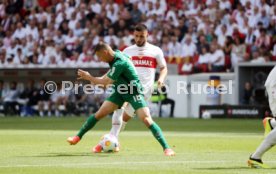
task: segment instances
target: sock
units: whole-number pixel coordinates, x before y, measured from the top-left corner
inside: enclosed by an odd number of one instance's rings
[[[276,122],[275,118],[273,118],[270,120],[270,124],[272,128],[275,128],[276,126]]]
[[[116,109],[118,110],[114,111],[112,118],[112,127],[110,131],[110,135],[111,134],[117,137],[118,140],[119,133],[121,129],[122,123],[122,117],[124,110],[122,109]]]
[[[120,132],[125,130],[125,129],[127,122],[123,121],[122,120],[122,125],[120,131]]]
[[[41,117],[45,116],[44,115],[43,111],[39,111],[40,118]]]
[[[77,135],[77,137],[78,135],[81,139],[83,135],[92,128],[93,128],[98,121],[95,117],[95,116],[93,113],[86,121],[82,126]]]
[[[153,123],[149,128],[154,136],[161,145],[163,148],[164,149],[170,148],[167,142],[166,141],[164,136],[163,135],[161,128],[155,123]]]
[[[58,117],[60,116],[60,114],[59,110],[55,110],[55,116]]]
[[[252,155],[251,158],[257,159],[261,159],[264,153],[274,146],[276,143],[276,129],[273,129],[263,141],[259,147],[257,149]]]

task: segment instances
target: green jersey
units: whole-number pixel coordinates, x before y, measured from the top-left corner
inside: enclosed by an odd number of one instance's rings
[[[113,87],[113,93],[105,100],[107,100],[116,104],[119,108],[124,104],[122,103],[127,102],[131,104],[135,111],[136,110],[147,106],[142,93],[142,86],[139,80],[137,72],[129,56],[119,51],[115,51],[114,59],[113,61],[109,63],[110,67],[110,70],[107,75],[110,79],[114,80]],[[121,87],[121,85],[123,87],[123,91]]]
[[[110,70],[107,75],[110,79],[114,80],[114,87],[116,87],[116,88],[120,85],[125,85],[129,87],[131,85],[133,85],[133,92],[142,92],[142,86],[139,80],[137,72],[129,56],[117,50],[118,51],[115,51],[114,59],[113,61],[109,63],[110,67]]]

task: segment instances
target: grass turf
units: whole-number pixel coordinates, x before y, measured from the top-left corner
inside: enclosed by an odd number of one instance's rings
[[[150,132],[136,119],[130,122],[127,126],[127,130],[120,134],[121,150],[119,153],[107,154],[94,154],[90,153],[91,147],[96,144],[101,136],[109,130],[111,121],[110,118],[104,119],[96,125],[95,129],[89,132],[77,146],[69,146],[66,142],[67,137],[75,134],[85,119],[86,118],[15,118],[0,118],[0,173],[10,174],[19,173],[29,174],[44,173],[58,174],[77,173],[99,173],[104,174],[117,173],[121,174],[150,173],[150,174],[165,173],[209,174],[260,173],[276,173],[276,165],[275,150],[273,149],[265,155],[263,160],[273,168],[271,169],[262,170],[251,169],[247,168],[246,162],[249,156],[259,144],[263,137],[262,125],[260,120],[206,120],[184,119],[156,119],[157,123],[161,126],[170,144],[177,153],[176,157],[165,157],[160,146],[153,138]]]

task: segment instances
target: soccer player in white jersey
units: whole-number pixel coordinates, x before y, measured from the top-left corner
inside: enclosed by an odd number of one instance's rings
[[[135,42],[135,44],[124,49],[122,52],[130,56],[139,76],[139,79],[144,89],[144,94],[145,100],[149,100],[151,96],[153,89],[154,82],[156,70],[158,66],[160,69],[160,74],[158,80],[158,84],[160,87],[163,86],[165,79],[167,75],[167,67],[165,59],[162,50],[158,47],[147,42],[148,32],[147,27],[142,24],[138,24],[135,28],[133,33]],[[135,115],[133,107],[129,104],[126,104],[124,108],[115,111],[112,117],[112,127],[110,133],[114,135],[118,138],[119,132],[124,129],[128,121]],[[99,144],[92,148],[93,152],[97,153],[101,152],[102,148]],[[115,150],[119,152],[119,147]]]
[[[274,118],[268,117],[264,118],[263,121],[264,126],[265,130],[265,138],[263,141],[256,150],[250,157],[248,161],[248,163],[249,167],[254,168],[269,168],[267,165],[263,164],[262,160],[262,156],[263,156],[265,152],[272,148],[276,143],[276,129],[274,129],[276,126],[276,119],[275,121],[276,113],[276,65],[269,74],[267,79],[265,83],[265,86],[268,94],[269,104],[272,114]]]

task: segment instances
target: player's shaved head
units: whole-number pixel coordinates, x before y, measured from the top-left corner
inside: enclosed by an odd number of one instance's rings
[[[101,61],[105,62],[109,62],[113,60],[114,56],[114,52],[110,46],[106,43],[102,42],[99,42],[95,47],[94,51],[97,56]]]
[[[110,50],[111,48],[109,45],[103,42],[99,42],[95,47],[94,51],[97,52],[104,50]]]

